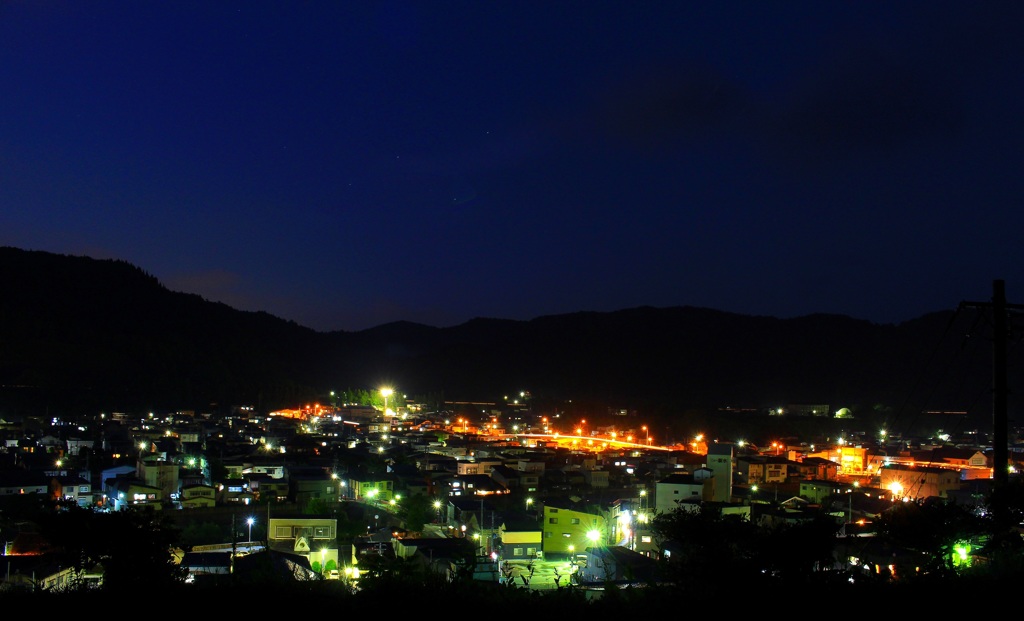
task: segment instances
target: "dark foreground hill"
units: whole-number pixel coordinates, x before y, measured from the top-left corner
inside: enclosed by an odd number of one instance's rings
[[[524,388],[539,402],[651,413],[719,412],[723,409],[759,411],[790,404],[827,404],[832,411],[845,406],[856,416],[911,422],[926,419],[933,411],[963,411],[965,426],[982,427],[991,422],[992,352],[991,321],[984,310],[957,310],[958,300],[951,300],[951,307],[898,325],[881,325],[840,315],[814,315],[789,319],[741,315],[696,307],[636,308],[607,313],[583,312],[518,321],[480,318],[445,329],[398,321],[364,331],[321,333],[264,313],[245,312],[189,294],[171,292],[143,270],[124,262],[0,247],[0,414],[191,409],[206,411],[244,404],[267,410],[324,398],[329,391],[393,384],[411,398],[429,395],[441,399],[494,401]],[[1020,353],[1011,341],[1008,353],[1010,391],[1019,384]],[[1017,404],[1010,398],[1010,419],[1015,417]]]
[[[376,589],[352,593],[333,581],[239,585],[211,588],[187,586],[174,589],[141,588],[135,591],[107,589],[61,592],[30,592],[14,591],[0,593],[0,604],[12,609],[35,610],[80,606],[101,607],[113,600],[130,609],[152,606],[153,598],[171,602],[200,601],[207,615],[228,617],[257,602],[281,602],[282,610],[295,601],[312,610],[337,610],[347,615],[380,615],[416,618],[428,621],[446,619],[455,614],[491,612],[498,608],[524,610],[545,618],[572,618],[634,615],[640,610],[654,619],[674,619],[682,606],[691,614],[708,615],[721,614],[723,603],[737,598],[737,588],[728,588],[729,579],[723,578],[721,587],[713,590],[679,587],[613,589],[597,593],[568,588],[544,592],[505,587],[485,582],[418,585],[401,584],[401,590]],[[798,600],[801,607],[832,611],[830,617],[843,620],[861,617],[860,608],[878,601],[909,601],[918,613],[938,615],[954,609],[968,611],[970,600],[1012,590],[1016,583],[1006,578],[952,578],[941,581],[905,584],[837,585],[799,584],[765,588],[743,587],[741,596],[750,601]],[[935,595],[942,592],[955,594],[952,600]]]

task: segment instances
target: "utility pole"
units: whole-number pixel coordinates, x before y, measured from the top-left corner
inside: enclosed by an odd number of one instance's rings
[[[231,563],[230,570],[233,575],[234,572],[235,558],[237,553],[236,530],[236,514],[232,511],[231,518]]]
[[[987,308],[992,310],[993,332],[993,463],[993,481],[995,487],[1003,487],[1008,481],[1008,424],[1007,405],[1008,399],[1007,376],[1007,343],[1009,338],[1008,321],[1008,309],[1022,310],[1024,305],[1010,305],[1006,303],[1004,280],[993,280],[993,298],[990,303],[974,302],[962,302],[959,308],[968,307]]]

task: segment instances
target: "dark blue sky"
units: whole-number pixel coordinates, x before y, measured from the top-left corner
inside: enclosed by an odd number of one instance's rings
[[[521,319],[572,312],[689,305],[788,318],[822,311],[891,324],[991,296],[993,279],[1004,279],[1010,304],[1024,300],[1024,2],[963,1],[605,2],[511,1],[345,2],[0,0],[0,245],[129,261],[168,286],[244,310],[261,310],[318,330],[359,330],[399,319],[447,327],[478,317]]]

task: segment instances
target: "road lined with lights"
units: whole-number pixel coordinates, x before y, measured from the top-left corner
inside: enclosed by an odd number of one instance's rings
[[[576,435],[521,433],[498,434],[503,439],[511,439],[524,438],[549,440],[557,443],[561,446],[573,447],[596,451],[611,448],[645,449],[650,450],[667,451],[678,450],[678,447],[667,447],[600,437]],[[579,447],[580,443],[586,446]]]

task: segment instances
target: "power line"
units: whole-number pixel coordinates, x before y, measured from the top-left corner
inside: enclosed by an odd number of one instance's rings
[[[961,302],[960,308],[969,307],[987,309],[991,311],[993,331],[992,343],[993,347],[992,365],[993,443],[993,477],[995,486],[1002,487],[1008,482],[1008,427],[1007,404],[1008,399],[1007,376],[1007,345],[1010,337],[1008,315],[1010,310],[1024,310],[1024,305],[1011,305],[1006,302],[1004,280],[998,279],[993,281],[993,294],[990,302]]]

